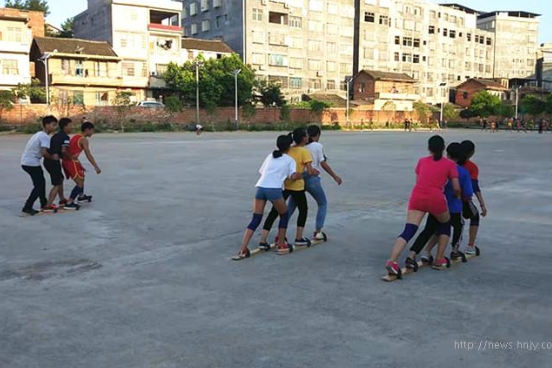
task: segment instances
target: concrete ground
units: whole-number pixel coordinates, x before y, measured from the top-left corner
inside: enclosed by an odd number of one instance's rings
[[[88,164],[87,192],[95,196],[96,201],[77,212],[20,219],[19,211],[30,189],[30,180],[19,166],[19,158],[28,136],[0,136],[0,368],[84,368],[279,367],[292,368],[407,367],[549,367],[552,360],[551,268],[552,210],[552,135],[451,131],[444,133],[447,142],[473,138],[478,144],[476,160],[481,170],[481,182],[488,202],[489,216],[483,221],[479,244],[483,256],[441,273],[428,269],[391,284],[380,281],[392,243],[403,227],[406,202],[414,180],[413,169],[418,158],[424,154],[429,133],[324,133],[323,140],[331,163],[345,181],[339,188],[326,175],[324,182],[330,202],[327,230],[331,242],[289,256],[266,254],[239,263],[228,260],[237,252],[243,230],[249,220],[258,167],[273,147],[277,133],[206,134],[200,139],[191,134],[155,134],[97,135],[90,144],[104,173],[97,177]],[[310,234],[315,213],[311,211],[308,228]],[[541,344],[529,349],[517,342]]]

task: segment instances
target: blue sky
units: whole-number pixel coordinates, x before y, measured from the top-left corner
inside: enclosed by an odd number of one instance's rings
[[[541,18],[540,37],[540,42],[552,42],[552,9],[549,0],[524,0],[523,2],[519,0],[488,0],[484,1],[478,0],[469,0],[437,1],[433,0],[433,2],[444,3],[460,3],[464,5],[481,11],[504,10],[521,10],[543,14]],[[48,21],[55,25],[59,25],[67,18],[75,15],[86,9],[87,4],[87,0],[49,0],[51,10],[51,14]],[[0,4],[4,5],[4,0],[0,0]]]

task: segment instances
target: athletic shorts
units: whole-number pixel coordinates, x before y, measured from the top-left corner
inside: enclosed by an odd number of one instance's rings
[[[63,184],[64,179],[61,162],[58,160],[53,160],[45,159],[44,162],[44,166],[50,175],[51,179],[51,185],[54,186],[58,186],[62,184]]]
[[[448,206],[447,201],[445,196],[441,193],[442,194],[428,197],[415,196],[411,196],[408,207],[409,210],[415,210],[428,213],[434,216],[434,217],[438,217],[448,211]]]
[[[475,217],[479,214],[479,212],[472,200],[463,202],[463,207],[462,214],[465,219],[471,219]]]
[[[272,202],[277,200],[284,199],[283,193],[283,189],[273,188],[267,188],[257,187],[257,191],[255,197],[255,199],[260,200],[265,200],[270,201]]]
[[[63,160],[63,168],[67,179],[71,179],[75,180],[75,179],[79,178],[83,179],[85,177],[85,173],[84,169],[80,163],[79,161],[67,160]]]

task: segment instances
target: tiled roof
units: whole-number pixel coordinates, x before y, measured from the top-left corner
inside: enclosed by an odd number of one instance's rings
[[[189,50],[195,50],[215,52],[222,53],[235,53],[227,44],[220,40],[206,40],[194,38],[182,38],[182,48]]]
[[[94,41],[78,39],[47,37],[35,38],[34,41],[42,55],[47,52],[51,53],[55,50],[61,54],[75,54],[90,55],[108,57],[119,57],[108,42],[102,41]]]
[[[402,73],[385,72],[379,71],[363,70],[359,73],[364,73],[370,76],[375,80],[387,81],[404,82],[411,82],[413,83],[417,81],[406,74]]]

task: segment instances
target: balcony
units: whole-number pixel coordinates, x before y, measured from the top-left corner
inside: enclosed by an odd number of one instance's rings
[[[50,80],[52,85],[59,85],[61,84],[66,85],[89,86],[121,87],[122,83],[122,78],[118,77],[98,77],[92,76],[86,77],[71,75],[54,74],[50,76]]]
[[[147,28],[151,31],[166,32],[173,32],[181,34],[183,33],[183,29],[180,24],[180,20],[181,16],[180,13],[167,11],[150,10],[149,17],[150,21]]]
[[[380,92],[375,94],[375,99],[383,100],[396,101],[417,101],[420,99],[420,95],[416,94],[402,93],[382,93]]]
[[[148,24],[148,29],[149,31],[153,31],[172,32],[181,33],[183,32],[183,28],[179,26],[166,25],[153,23]]]
[[[28,42],[16,42],[0,41],[0,52],[18,53],[25,54],[29,54],[31,46],[32,45]]]
[[[18,84],[29,84],[31,81],[31,77],[28,75],[0,75],[0,86],[8,86],[17,87]]]

